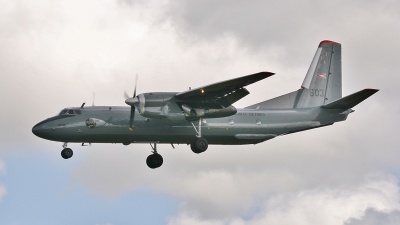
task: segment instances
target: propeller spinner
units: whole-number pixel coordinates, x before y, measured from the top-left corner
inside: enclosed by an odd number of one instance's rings
[[[130,117],[129,128],[132,132],[133,123],[135,112],[135,104],[139,102],[139,100],[137,96],[136,97],[136,92],[138,77],[137,73],[136,75],[136,79],[135,84],[134,93],[132,98],[130,98],[128,94],[125,91],[124,94],[125,98],[128,98],[125,101],[125,103],[131,106]]]

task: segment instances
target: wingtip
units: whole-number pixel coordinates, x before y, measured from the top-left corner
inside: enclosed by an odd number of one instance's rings
[[[370,88],[366,88],[363,90],[374,91],[372,92],[377,92],[381,89]]]
[[[268,75],[273,75],[276,73],[267,71],[264,71],[260,72],[260,73]]]

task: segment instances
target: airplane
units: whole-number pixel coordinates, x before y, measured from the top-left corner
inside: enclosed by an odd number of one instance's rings
[[[207,150],[209,145],[234,145],[257,144],[280,136],[322,127],[328,126],[341,121],[345,121],[350,113],[355,112],[352,108],[380,90],[368,88],[342,98],[341,44],[333,41],[323,40],[319,45],[300,89],[284,95],[239,109],[235,108],[232,104],[249,94],[246,86],[274,75],[270,72],[261,72],[224,81],[180,92],[155,92],[136,94],[137,79],[132,97],[126,96],[125,103],[129,106],[85,106],[85,102],[79,107],[65,108],[57,115],[42,121],[35,125],[32,129],[33,134],[45,139],[64,143],[61,155],[65,160],[72,157],[73,151],[67,147],[68,143],[101,143],[120,143],[127,145],[134,143],[148,143],[154,151],[146,158],[147,167],[154,169],[160,167],[163,163],[163,158],[157,151],[157,144],[185,144],[190,145],[192,151],[198,154]]]

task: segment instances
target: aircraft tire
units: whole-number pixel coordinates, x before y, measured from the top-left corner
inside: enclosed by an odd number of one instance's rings
[[[163,163],[163,157],[159,154],[158,153],[154,153],[154,154],[148,156],[146,160],[146,163],[149,168],[154,169],[160,167]]]
[[[61,155],[64,159],[68,159],[72,157],[73,156],[73,152],[72,149],[68,148],[66,148],[61,151]]]
[[[202,138],[198,138],[194,140],[191,143],[191,148],[194,153],[198,154],[203,152],[207,150],[208,146],[208,143],[206,139]]]

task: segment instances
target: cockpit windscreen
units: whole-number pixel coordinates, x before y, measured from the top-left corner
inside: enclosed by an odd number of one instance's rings
[[[80,115],[82,114],[81,110],[74,109],[76,110],[70,109],[64,109],[58,114],[61,115]]]

